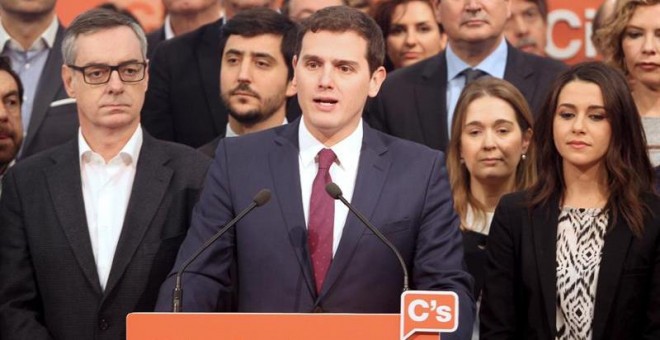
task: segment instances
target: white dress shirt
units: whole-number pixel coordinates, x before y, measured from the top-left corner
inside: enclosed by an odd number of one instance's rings
[[[466,83],[466,77],[460,74],[464,69],[471,67],[455,54],[450,45],[447,45],[446,51],[447,65],[447,73],[448,81],[446,102],[447,106],[447,120],[448,134],[451,139],[451,128],[454,112],[460,95]],[[486,58],[473,68],[482,71],[495,78],[503,79],[507,63],[508,51],[508,47],[505,39],[502,39],[497,48]]]
[[[78,139],[83,195],[88,228],[99,280],[101,287],[105,289],[112,265],[115,252],[122,229],[126,212],[132,189],[139,155],[143,140],[142,130],[139,125],[131,138],[116,156],[106,163],[102,156],[91,150],[79,129]]]
[[[343,140],[330,148],[337,155],[337,160],[329,169],[332,181],[340,187],[345,198],[350,202],[353,194],[358,168],[363,136],[363,125],[361,121],[353,133]],[[299,166],[302,201],[306,226],[309,221],[309,208],[313,182],[318,171],[317,156],[320,150],[326,147],[312,135],[306,127],[303,119],[301,119],[298,135],[299,145]],[[348,213],[348,208],[338,200],[335,200],[333,239],[333,257],[339,244]]]

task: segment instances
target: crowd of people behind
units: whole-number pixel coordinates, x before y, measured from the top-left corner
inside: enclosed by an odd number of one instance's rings
[[[657,179],[660,175],[660,0],[605,0],[599,10],[592,39],[603,59],[569,66],[545,55],[548,8],[546,0],[284,0],[228,0],[162,1],[168,11],[161,29],[146,35],[131,13],[107,5],[81,13],[66,29],[57,20],[54,0],[25,2],[0,1],[0,339],[125,339],[125,315],[137,311],[264,312],[399,313],[403,274],[396,258],[376,236],[381,232],[398,250],[410,274],[411,289],[454,291],[459,299],[459,328],[441,339],[660,339],[660,200]],[[177,272],[224,224],[238,215],[242,218],[197,258],[179,278]],[[380,230],[371,231],[352,212],[353,206]],[[176,285],[183,284],[185,293],[172,300]],[[248,205],[256,210],[240,214]]]

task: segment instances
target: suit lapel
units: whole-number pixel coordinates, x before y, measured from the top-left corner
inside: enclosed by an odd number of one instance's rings
[[[433,148],[445,150],[448,142],[447,110],[446,99],[447,69],[446,57],[444,52],[442,52],[428,63],[421,74],[421,77],[415,87],[416,106],[415,111],[418,113],[425,144]]]
[[[221,60],[221,48],[220,44],[222,23],[223,19],[221,19],[204,27],[196,53],[198,67],[198,71],[201,77],[203,88],[206,94],[207,104],[218,135],[224,135],[227,121],[224,110],[219,99],[220,93],[219,77]]]
[[[94,290],[100,295],[101,290],[89,234],[81,183],[80,163],[78,156],[77,138],[65,144],[62,154],[53,155],[54,165],[44,170],[47,180],[48,188],[57,216],[75,257],[85,276]]]
[[[619,218],[614,228],[608,231],[605,237],[605,242],[603,246],[602,255],[598,278],[594,311],[594,319],[592,323],[594,339],[600,339],[605,337],[604,333],[614,298],[615,298],[622,272],[625,259],[633,239],[632,233],[627,225]],[[612,213],[609,217],[612,218]]]
[[[290,241],[294,250],[311,296],[316,296],[315,286],[307,243],[307,235],[304,215],[302,205],[302,198],[300,181],[298,137],[298,127],[302,120],[298,119],[294,122],[285,126],[275,140],[274,150],[269,157],[269,163],[272,170],[274,180],[274,197],[276,197],[282,211]]]
[[[31,117],[28,126],[26,137],[22,147],[23,150],[28,150],[30,145],[34,139],[34,137],[44,119],[53,100],[58,92],[63,86],[61,78],[61,68],[63,61],[60,51],[65,28],[59,25],[53,46],[50,50],[39,81],[35,95]]]
[[[553,198],[547,208],[545,207],[538,207],[533,210],[531,222],[531,230],[533,239],[540,285],[548,323],[553,338],[556,331],[556,250],[557,228],[559,213],[558,198]]]
[[[355,208],[371,219],[375,210],[380,192],[384,185],[390,166],[390,159],[385,146],[376,134],[376,132],[365,124],[363,141],[354,192],[351,202]],[[339,245],[325,280],[320,296],[321,299],[331,288],[344,269],[346,269],[366,228],[359,219],[349,212]]]
[[[140,245],[145,234],[167,191],[173,173],[172,169],[165,165],[169,158],[156,143],[154,138],[144,133],[143,144],[141,148],[132,190],[121,233],[117,246],[106,288],[106,293],[111,291],[117,284]]]
[[[532,95],[537,86],[528,82],[528,79],[533,75],[534,70],[524,58],[524,54],[507,43],[507,62],[504,75],[504,79],[511,83],[522,93],[524,98],[533,98]]]

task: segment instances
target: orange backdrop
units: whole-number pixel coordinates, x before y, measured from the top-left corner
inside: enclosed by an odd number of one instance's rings
[[[548,21],[550,36],[548,40],[548,53],[551,57],[573,63],[583,60],[596,58],[596,53],[590,40],[593,19],[597,8],[604,0],[548,0],[549,6],[549,12]],[[162,23],[164,9],[161,0],[59,0],[57,4],[58,14],[65,26],[80,12],[106,2],[111,2],[122,8],[130,10],[140,21],[147,32],[158,28]]]

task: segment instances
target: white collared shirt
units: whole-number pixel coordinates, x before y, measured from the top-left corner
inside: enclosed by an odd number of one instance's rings
[[[363,124],[361,119],[356,130],[343,140],[330,148],[337,155],[337,160],[330,168],[330,174],[333,182],[341,188],[345,198],[350,202],[353,194],[358,169],[363,137]],[[318,171],[318,165],[315,159],[320,150],[326,147],[314,137],[311,134],[305,125],[304,119],[301,119],[298,132],[299,148],[299,166],[302,201],[306,226],[308,225],[309,217],[309,208],[313,182]],[[333,240],[333,257],[336,253],[349,210],[339,200],[335,200]]]
[[[447,70],[447,92],[446,96],[447,112],[447,121],[448,135],[451,139],[451,125],[457,103],[461,93],[465,85],[466,80],[465,76],[460,74],[464,69],[471,67],[458,57],[454,52],[449,43],[446,48]],[[506,40],[502,39],[500,43],[494,51],[480,63],[472,68],[480,70],[495,78],[503,79],[507,64],[508,50]]]
[[[90,149],[79,128],[78,139],[83,195],[88,229],[100,284],[102,289],[105,289],[112,265],[116,248],[123,226],[124,220],[130,197],[136,172],[136,167],[144,136],[140,125],[135,132],[117,155],[106,163],[102,156]]]

